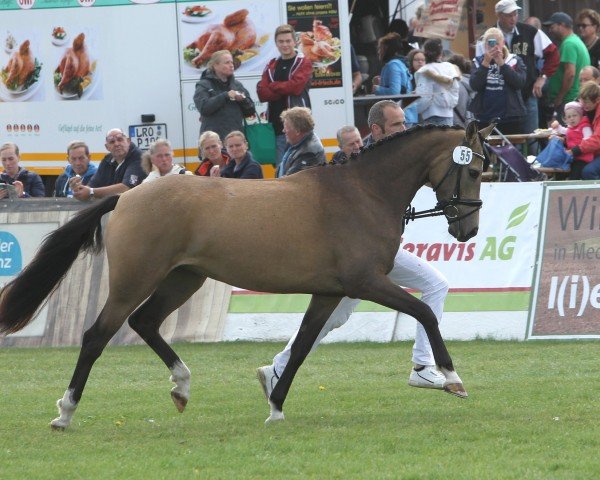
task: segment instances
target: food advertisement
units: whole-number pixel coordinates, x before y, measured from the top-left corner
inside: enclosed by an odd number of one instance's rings
[[[2,39],[2,49],[0,53],[0,101],[11,102],[39,101],[44,99],[43,77],[47,67],[44,67],[37,33],[31,30],[14,30],[5,32]]]
[[[342,48],[340,37],[340,21],[337,1],[314,1],[308,2],[287,3],[287,10],[288,23],[293,26],[296,31],[298,43],[298,49],[306,58],[310,59],[313,65],[313,80],[311,88],[339,87],[343,85],[341,64]]]
[[[260,75],[269,60],[278,55],[272,35],[280,22],[278,15],[272,14],[278,10],[278,1],[269,0],[258,2],[247,2],[231,1],[178,3],[178,12],[182,79],[197,79],[206,68],[211,55],[216,51],[229,50],[233,56],[236,76],[247,75]]]
[[[101,77],[99,67],[101,61],[98,57],[98,50],[96,46],[96,31],[73,25],[68,27],[60,26],[53,27],[51,36],[54,53],[54,60],[52,74],[54,93],[59,100],[96,100],[101,98]]]

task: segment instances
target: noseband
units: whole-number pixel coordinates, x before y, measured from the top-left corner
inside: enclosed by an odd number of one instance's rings
[[[450,224],[465,218],[478,211],[482,206],[482,200],[461,198],[460,193],[460,184],[463,167],[469,165],[474,155],[485,160],[485,156],[475,152],[469,147],[465,138],[462,144],[454,149],[452,158],[452,162],[441,181],[432,189],[436,192],[446,180],[456,171],[456,182],[454,192],[451,199],[438,201],[435,208],[417,212],[410,204],[407,208],[404,217],[405,224],[420,218],[445,215],[449,224]],[[470,207],[474,209],[463,215],[459,215],[458,205],[464,205]]]

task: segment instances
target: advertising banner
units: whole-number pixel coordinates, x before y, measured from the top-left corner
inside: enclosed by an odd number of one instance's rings
[[[465,243],[458,242],[447,232],[448,226],[443,216],[420,219],[407,225],[403,238],[403,247],[429,262],[443,273],[448,279],[452,290],[466,290],[474,292],[492,291],[503,292],[530,290],[532,281],[542,190],[542,183],[483,183],[481,188],[482,208],[480,212],[479,230],[477,235]],[[435,195],[430,188],[422,188],[416,195],[413,205],[417,211],[432,208],[436,203]]]
[[[27,264],[31,261],[45,236],[50,233],[58,227],[58,223],[36,223],[34,224],[5,224],[0,231],[0,288],[17,276]],[[11,335],[12,337],[29,336],[40,336],[44,334],[47,318],[47,306],[44,306],[39,312],[34,321],[18,333]]]
[[[428,38],[439,38],[452,40],[456,37],[460,23],[464,0],[424,0],[423,12],[420,21],[414,32],[416,36]]]
[[[176,3],[160,3],[152,5],[124,5],[83,8],[74,1],[72,7],[59,7],[58,3],[36,2],[33,10],[8,10],[2,12],[0,63],[0,130],[3,140],[18,143],[21,153],[22,165],[39,173],[60,174],[66,164],[66,147],[71,141],[80,140],[88,144],[95,160],[100,160],[105,152],[104,138],[108,129],[116,127],[126,130],[127,126],[139,124],[142,114],[154,114],[158,122],[173,125],[168,134],[175,148],[182,148],[181,121],[181,104],[178,69],[179,63],[176,53],[177,38]],[[14,78],[26,79],[24,83],[8,80],[14,72]],[[25,77],[17,71],[20,64],[25,70]]]
[[[529,320],[529,338],[600,338],[600,205],[598,201],[600,197],[600,185],[570,185],[548,185],[545,192],[543,209],[544,215],[540,233],[540,243],[538,251],[537,268]]]
[[[343,86],[341,65],[342,49],[340,38],[340,19],[337,1],[307,1],[287,4],[287,22],[296,29],[299,45],[299,51],[313,63],[313,79],[311,89]]]
[[[181,80],[198,80],[201,74],[206,68],[208,61],[213,53],[220,50],[231,50],[236,68],[234,76],[260,76],[269,60],[278,55],[273,36],[275,30],[280,23],[279,15],[274,15],[279,9],[279,0],[248,1],[244,2],[230,0],[228,1],[214,1],[200,5],[196,2],[178,3],[178,30],[180,50]]]

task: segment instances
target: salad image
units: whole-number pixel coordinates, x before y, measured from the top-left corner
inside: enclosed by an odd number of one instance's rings
[[[67,41],[67,34],[64,28],[60,26],[58,26],[53,29],[51,36],[53,45],[59,46],[64,45]]]
[[[196,5],[194,6],[190,6],[185,8],[183,12],[184,18],[191,19],[199,19],[207,16],[212,12],[209,8],[203,5]]]

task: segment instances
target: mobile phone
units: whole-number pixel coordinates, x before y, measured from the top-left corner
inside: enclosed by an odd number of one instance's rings
[[[497,39],[493,38],[489,38],[491,39],[488,39],[487,43],[489,47],[493,47],[497,45]]]

